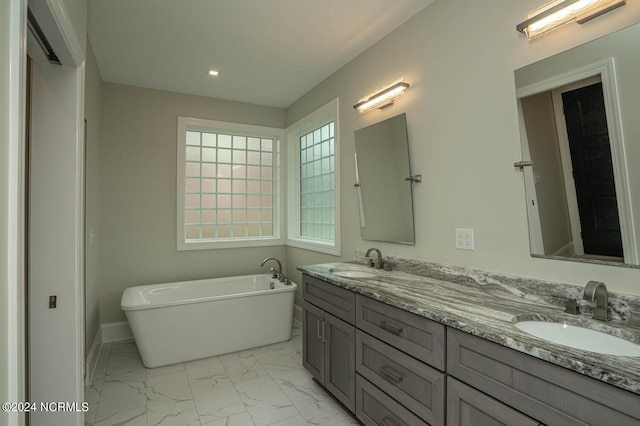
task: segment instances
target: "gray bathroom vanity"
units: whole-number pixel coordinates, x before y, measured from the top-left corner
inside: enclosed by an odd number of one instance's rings
[[[380,270],[353,263],[333,263],[300,267],[303,274],[303,364],[319,382],[365,425],[640,425],[640,358],[589,352],[536,338],[513,326],[517,321],[528,319],[573,323],[619,335],[637,344],[640,331],[627,328],[621,315],[637,301],[627,298],[610,298],[610,309],[614,314],[613,326],[592,320],[589,305],[582,301],[584,315],[564,313],[564,300],[579,297],[580,288],[517,278],[489,276],[459,268],[430,264],[408,265],[412,273]]]

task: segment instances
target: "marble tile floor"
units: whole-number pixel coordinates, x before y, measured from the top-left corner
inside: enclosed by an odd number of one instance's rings
[[[342,426],[359,424],[312,379],[310,374],[302,367],[301,328],[294,325],[291,339],[286,342],[190,362],[147,370],[143,365],[134,342],[104,344],[92,384],[85,387],[85,399],[89,404],[89,410],[85,415],[85,426],[205,426],[264,426],[268,425],[289,426],[322,425]]]

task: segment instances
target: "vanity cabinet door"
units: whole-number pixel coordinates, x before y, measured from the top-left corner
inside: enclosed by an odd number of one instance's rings
[[[343,404],[353,413],[355,410],[355,327],[335,317],[328,313],[325,313],[325,320],[326,328],[324,353],[325,359],[325,363],[324,386]]]
[[[449,376],[447,380],[447,425],[453,426],[539,426],[540,423],[505,405],[496,400]]]
[[[303,366],[337,399],[348,409],[353,413],[355,409],[355,327],[326,312],[310,303],[303,301]]]
[[[303,301],[303,365],[319,382],[323,383],[324,371],[324,345],[323,341],[324,311],[309,303]]]

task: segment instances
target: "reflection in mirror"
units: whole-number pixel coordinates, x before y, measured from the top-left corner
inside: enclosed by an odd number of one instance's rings
[[[411,181],[404,180],[412,174],[410,170],[406,120],[406,114],[402,114],[359,130],[355,132],[356,181],[355,185],[359,200],[360,210],[361,233],[364,240],[384,241],[408,244],[415,244]]]
[[[640,73],[640,24],[633,26],[515,71],[521,130],[523,161],[531,161],[531,167],[523,167],[532,255],[617,264],[638,265],[637,231],[633,212],[640,208],[640,180],[628,166],[640,160],[640,149],[637,142],[640,137],[640,122],[634,117],[640,105],[637,78]]]

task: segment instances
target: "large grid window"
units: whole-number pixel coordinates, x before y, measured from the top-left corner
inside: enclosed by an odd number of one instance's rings
[[[336,98],[286,128],[287,140],[287,245],[334,255],[340,256],[339,152],[338,98]]]
[[[332,241],[335,237],[335,180],[334,141],[334,123],[331,122],[300,137],[300,237]]]
[[[278,140],[274,136],[256,135],[252,132],[243,135],[240,131],[231,132],[226,129],[204,129],[183,124],[184,144],[179,144],[181,168],[183,180],[177,183],[183,187],[178,206],[182,213],[178,227],[183,231],[178,241],[184,243],[183,249],[194,243],[245,240],[278,239],[277,212],[278,186],[277,182]]]

